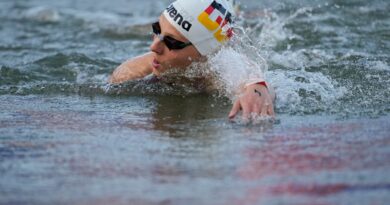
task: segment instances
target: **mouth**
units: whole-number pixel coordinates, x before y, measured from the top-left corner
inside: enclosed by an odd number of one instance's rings
[[[161,68],[161,64],[155,59],[153,59],[152,63],[152,67],[156,70],[160,70]]]

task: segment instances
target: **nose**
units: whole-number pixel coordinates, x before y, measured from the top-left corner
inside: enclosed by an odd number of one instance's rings
[[[164,46],[162,41],[161,40],[158,36],[154,35],[152,44],[150,46],[150,50],[155,53],[160,55],[162,54],[164,50]]]

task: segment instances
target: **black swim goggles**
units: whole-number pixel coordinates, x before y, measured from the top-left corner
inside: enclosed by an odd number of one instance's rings
[[[182,49],[192,44],[191,42],[187,42],[187,43],[177,40],[169,36],[167,36],[161,35],[161,28],[159,22],[156,22],[152,24],[152,27],[154,35],[160,39],[160,41],[163,41],[169,50],[177,50]]]

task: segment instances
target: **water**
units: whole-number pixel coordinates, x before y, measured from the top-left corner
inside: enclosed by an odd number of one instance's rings
[[[107,86],[106,81],[113,69],[124,60],[147,51],[150,41],[148,23],[154,21],[169,1],[140,1],[127,0],[93,1],[1,0],[0,6],[0,204],[387,204],[390,200],[390,147],[389,87],[390,75],[390,3],[384,0],[366,1],[292,1],[244,0],[241,6],[243,19],[238,22],[246,34],[244,45],[252,45],[244,53],[252,59],[265,58],[255,62],[267,69],[267,78],[276,88],[277,95],[276,106],[277,119],[275,123],[263,122],[252,126],[226,120],[231,106],[231,98],[219,95],[229,93],[239,69],[224,61],[216,62],[214,69],[220,69],[224,64],[227,70],[216,77],[223,85],[220,90],[211,92],[193,85],[196,79],[185,81],[180,76],[151,84],[141,80],[118,86]],[[233,52],[226,52],[219,55],[240,58]]]

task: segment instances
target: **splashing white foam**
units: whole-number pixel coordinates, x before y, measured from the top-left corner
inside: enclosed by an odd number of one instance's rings
[[[335,58],[335,56],[329,54],[322,50],[312,49],[301,49],[293,51],[291,50],[287,50],[279,53],[275,52],[269,55],[268,60],[270,63],[274,64],[293,70],[299,70],[306,67],[320,65],[334,58]]]
[[[303,70],[277,70],[273,71],[269,71],[268,74],[270,83],[275,86],[276,94],[277,92],[277,103],[279,107],[287,107],[294,108],[301,106],[300,104],[304,96],[301,96],[300,92],[313,93],[317,97],[316,102],[320,104],[329,105],[336,100],[344,95],[348,91],[343,87],[337,87],[334,85],[335,83],[332,79],[319,72],[315,73],[311,72],[307,72]]]
[[[257,25],[250,29],[249,28],[249,33],[254,35],[254,38],[256,38],[256,46],[263,49],[267,49],[277,46],[278,43],[287,39],[291,40],[294,39],[301,39],[303,38],[295,34],[289,30],[285,28],[286,23],[287,24],[299,15],[308,14],[313,10],[309,7],[305,7],[298,10],[294,13],[286,18],[281,18],[276,14],[272,12],[266,10],[262,12],[267,14],[264,18],[258,19]],[[261,32],[256,35],[256,30],[261,27]]]
[[[234,48],[228,47],[221,50],[209,58],[209,67],[211,71],[215,73],[220,83],[220,87],[223,89],[225,94],[227,94],[227,97],[234,98],[245,85],[247,83],[255,81],[260,81],[264,79],[264,75],[263,73],[262,66],[258,63],[252,60],[246,55],[242,53],[237,52]]]
[[[280,52],[275,51],[274,47],[282,41],[302,38],[288,30],[285,26],[288,22],[300,15],[310,13],[311,8],[304,8],[299,10],[292,15],[283,19],[271,13],[271,17],[262,22],[260,34],[250,33],[258,28],[246,29],[239,29],[241,35],[232,41],[234,42],[214,55],[209,57],[209,69],[215,73],[220,84],[218,87],[231,99],[235,99],[235,97],[245,83],[255,78],[265,78],[275,88],[277,96],[277,107],[283,107],[290,111],[311,110],[310,108],[306,108],[303,106],[312,106],[314,111],[317,108],[329,106],[344,95],[348,91],[343,87],[339,87],[337,82],[320,72],[309,72],[305,70],[307,67],[323,65],[326,62],[336,57],[322,50],[314,49],[285,50]],[[268,66],[266,62],[271,62],[273,67],[271,71],[267,71]]]
[[[370,69],[381,71],[390,71],[390,67],[386,62],[380,61],[374,61],[372,62],[368,62],[366,67]]]

